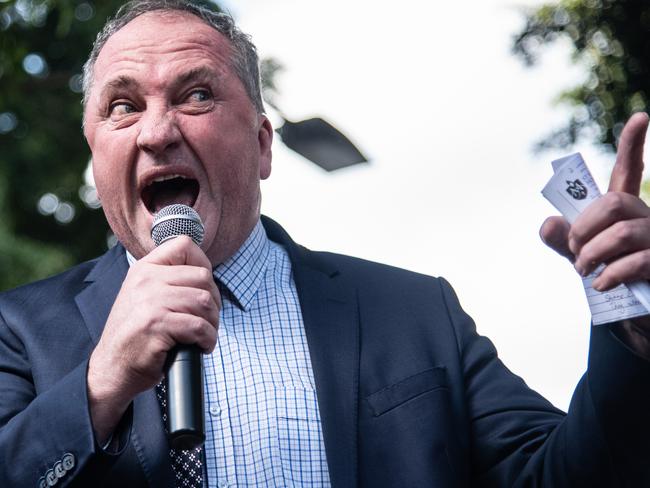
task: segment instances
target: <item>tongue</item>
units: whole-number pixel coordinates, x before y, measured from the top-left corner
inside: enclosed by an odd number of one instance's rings
[[[164,207],[173,204],[183,204],[191,207],[194,205],[196,198],[196,194],[193,188],[193,185],[186,181],[184,182],[173,181],[165,184],[159,184],[153,193],[150,205],[150,210],[157,212]]]
[[[175,193],[173,192],[162,192],[157,194],[153,200],[152,205],[155,213],[156,212],[160,211],[163,207],[174,204],[183,204],[191,207],[194,203],[194,197],[188,192]]]

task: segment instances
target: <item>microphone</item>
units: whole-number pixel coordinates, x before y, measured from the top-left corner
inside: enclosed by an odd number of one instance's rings
[[[205,439],[203,372],[202,354],[198,346],[179,344],[171,350],[167,359],[167,386],[166,390],[167,410],[167,426],[169,442],[172,448],[182,450],[193,449],[202,445]],[[155,214],[150,235],[156,246],[166,241],[182,235],[188,236],[199,246],[204,238],[204,228],[199,215],[193,208],[180,204],[173,204],[164,207]]]

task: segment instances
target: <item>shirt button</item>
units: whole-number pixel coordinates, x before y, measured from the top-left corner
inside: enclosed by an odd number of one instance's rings
[[[226,481],[220,481],[218,485],[219,488],[227,488],[235,486]]]
[[[212,404],[209,409],[210,414],[215,417],[220,415],[221,413],[221,409],[218,404]],[[221,483],[225,483],[224,488],[227,488],[228,484],[227,482],[223,482]],[[222,488],[222,485],[220,483],[219,488]]]

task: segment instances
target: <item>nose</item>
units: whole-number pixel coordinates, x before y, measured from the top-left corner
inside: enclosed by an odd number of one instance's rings
[[[161,154],[179,144],[182,136],[175,119],[174,113],[168,110],[164,107],[148,109],[141,119],[141,128],[136,141],[138,146],[141,150],[155,154]]]

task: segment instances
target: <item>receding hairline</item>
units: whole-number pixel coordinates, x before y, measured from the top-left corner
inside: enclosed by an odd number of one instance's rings
[[[164,10],[159,10],[146,12],[131,20],[111,35],[102,46],[98,53],[93,66],[92,82],[89,88],[88,101],[96,85],[96,68],[107,60],[100,61],[105,48],[111,41],[114,36],[139,18],[153,14],[159,17],[165,16],[170,18],[177,15],[193,17],[204,24],[222,40],[228,48],[228,54],[225,59],[229,68],[234,69],[232,62],[233,46],[229,39],[203,19],[189,12],[174,10]],[[200,65],[182,71],[179,75],[174,77],[172,84],[176,86],[184,84],[192,80],[215,80],[218,82],[223,78],[223,74],[216,70],[206,65]],[[106,94],[113,90],[118,91],[127,87],[139,87],[140,83],[136,77],[128,75],[117,75],[102,83],[97,93],[98,101],[104,99]],[[85,104],[83,116],[85,122],[87,106]]]
[[[101,57],[107,45],[110,44],[113,38],[134,22],[144,18],[155,16],[161,18],[167,17],[170,23],[172,22],[172,17],[186,17],[191,19],[195,19],[209,28],[209,31],[215,33],[220,39],[224,41],[228,51],[226,58],[228,65],[233,69],[232,57],[234,53],[234,47],[231,41],[222,33],[204,19],[190,12],[181,10],[166,10],[160,9],[143,13],[132,19],[121,27],[107,38],[98,52],[92,65],[92,78],[91,88],[94,83],[95,77],[95,71],[97,64]],[[174,42],[174,39],[169,40]]]
[[[211,29],[215,31],[227,41],[228,50],[225,61],[242,83],[249,98],[258,112],[263,114],[264,108],[261,92],[259,69],[259,60],[256,47],[251,40],[251,36],[241,31],[229,14],[215,11],[189,0],[185,1],[177,0],[130,0],[120,7],[114,17],[109,19],[96,37],[90,54],[83,67],[83,89],[84,123],[87,102],[94,83],[96,63],[105,46],[115,34],[119,32],[137,18],[150,14],[155,14],[162,19],[168,18],[173,20],[183,15],[195,17]]]

